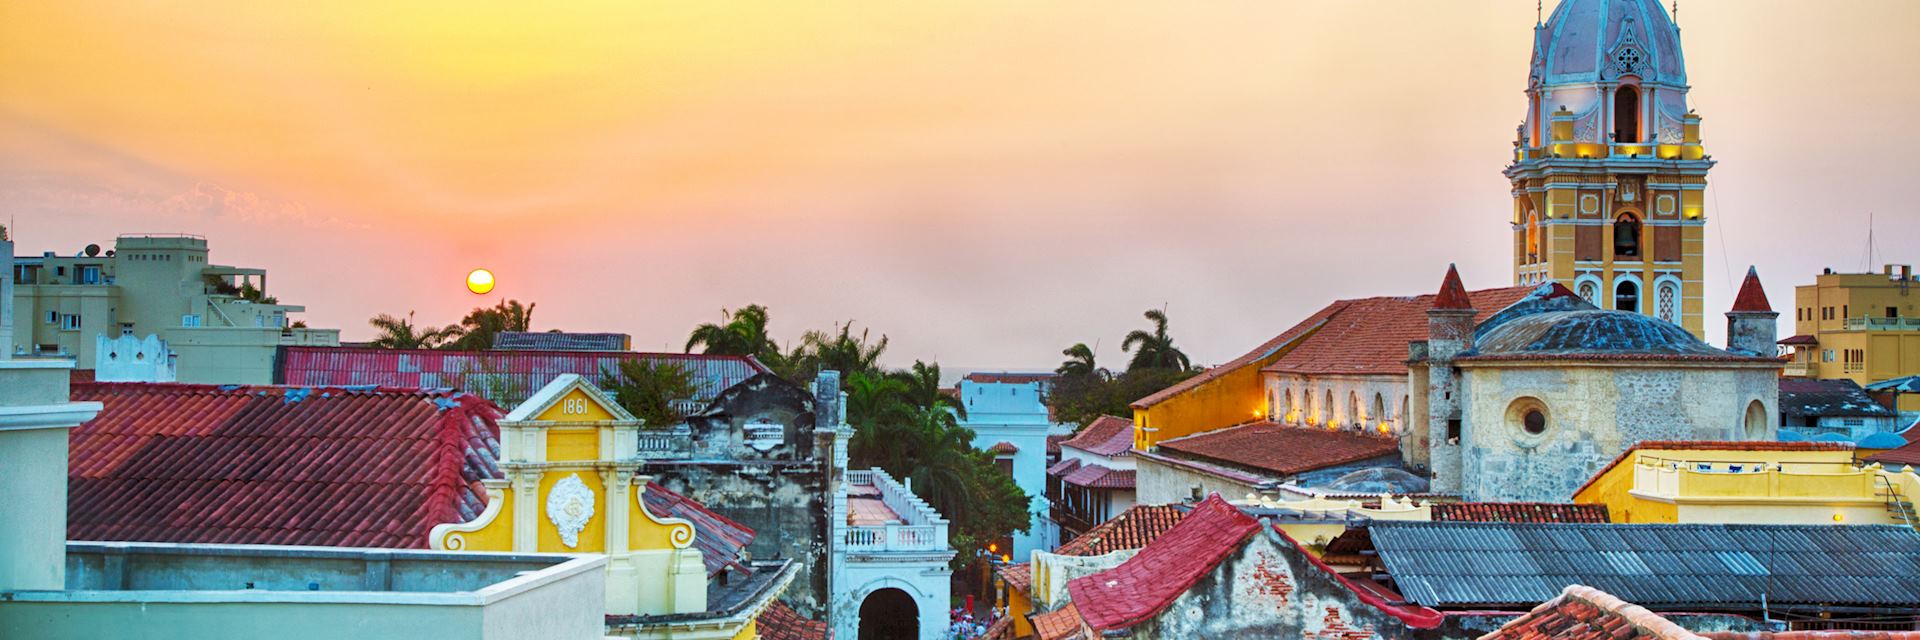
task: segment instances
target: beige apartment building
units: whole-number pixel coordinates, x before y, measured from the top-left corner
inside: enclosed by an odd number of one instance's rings
[[[110,251],[93,244],[74,255],[62,256],[50,251],[39,256],[15,258],[12,273],[14,308],[11,354],[72,357],[78,370],[94,369],[101,355],[96,344],[100,337],[159,335],[173,353],[179,382],[228,384],[271,384],[274,354],[279,345],[338,345],[338,329],[308,329],[290,321],[287,314],[305,311],[303,306],[280,304],[268,295],[265,269],[212,265],[204,236],[176,235],[120,235]]]
[[[1886,265],[1880,273],[1837,273],[1830,269],[1816,277],[1816,283],[1795,288],[1795,335],[1780,342],[1794,351],[1785,375],[1823,379],[1849,379],[1864,386],[1874,382],[1920,374],[1920,282],[1909,265]],[[1920,411],[1920,397],[1902,396],[1901,411]]]

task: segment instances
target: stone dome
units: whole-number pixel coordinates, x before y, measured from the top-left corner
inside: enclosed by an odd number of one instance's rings
[[[1476,338],[1473,356],[1541,357],[1566,356],[1595,357],[1637,357],[1707,359],[1740,357],[1709,345],[1677,325],[1633,312],[1587,308],[1567,311],[1552,311],[1522,315],[1488,328]]]
[[[1659,0],[1563,0],[1543,25],[1537,28],[1529,82],[1530,87],[1587,84],[1611,81],[1623,75],[1637,75],[1643,84],[1661,84],[1683,88],[1687,83],[1679,30]]]

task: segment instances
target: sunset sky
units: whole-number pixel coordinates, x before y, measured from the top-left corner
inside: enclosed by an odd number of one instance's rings
[[[271,294],[309,309],[301,318],[354,340],[370,338],[369,315],[416,310],[423,321],[449,323],[470,307],[507,297],[537,302],[536,327],[632,333],[636,349],[679,351],[691,327],[748,302],[769,305],[780,341],[851,318],[891,337],[890,365],[935,358],[952,368],[1052,368],[1072,342],[1096,343],[1103,364],[1122,366],[1118,341],[1147,308],[1168,308],[1176,341],[1199,364],[1231,359],[1336,298],[1432,292],[1451,261],[1475,288],[1510,283],[1509,185],[1501,174],[1521,112],[1535,4],[1531,0],[1124,2],[953,0],[838,2],[121,2],[0,0],[0,223],[11,218],[19,253],[72,252],[128,232],[205,234],[217,263],[268,268]],[[1777,308],[1823,267],[1865,268],[1869,211],[1881,261],[1920,262],[1920,116],[1920,1],[1683,0],[1679,13],[1693,93],[1715,167],[1708,197],[1707,325],[1718,342],[1737,275],[1757,263]],[[464,274],[483,265],[499,276],[494,296],[467,294]]]

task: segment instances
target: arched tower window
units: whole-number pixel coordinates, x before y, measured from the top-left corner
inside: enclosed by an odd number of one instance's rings
[[[1638,312],[1640,308],[1639,303],[1639,285],[1631,280],[1623,280],[1617,283],[1614,299],[1614,309],[1618,310]]]
[[[1386,427],[1387,411],[1385,399],[1382,394],[1376,393],[1371,406],[1371,419],[1378,424],[1384,434]]]
[[[1357,392],[1350,392],[1348,407],[1348,426],[1357,428],[1364,426],[1364,417],[1361,412],[1361,402]]]
[[[1768,440],[1769,414],[1761,400],[1754,400],[1749,403],[1743,420],[1744,434],[1747,440]]]
[[[1526,232],[1526,243],[1527,263],[1531,264],[1540,262],[1542,230],[1538,212],[1530,212],[1527,217]]]
[[[1631,86],[1622,86],[1617,89],[1614,102],[1615,142],[1624,143],[1639,143],[1639,124],[1640,102],[1638,88]]]
[[[1616,259],[1625,258],[1638,258],[1641,254],[1641,225],[1638,219],[1631,214],[1622,214],[1614,224],[1614,255]]]
[[[1328,388],[1325,392],[1322,408],[1326,415],[1326,425],[1330,428],[1334,427],[1337,419],[1334,397],[1332,390]]]
[[[1679,319],[1677,308],[1679,297],[1679,286],[1672,282],[1662,282],[1657,285],[1655,311],[1655,317],[1668,322],[1677,324]]]
[[[1292,388],[1287,388],[1284,393],[1285,405],[1285,420],[1292,422],[1296,422],[1301,418],[1298,414],[1295,397]]]

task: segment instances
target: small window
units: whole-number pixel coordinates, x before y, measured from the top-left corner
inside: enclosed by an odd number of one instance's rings
[[[57,311],[48,311],[46,315],[45,323],[50,325],[59,323],[59,315]]]
[[[61,329],[71,331],[80,329],[82,321],[82,317],[77,314],[61,315]]]
[[[1461,438],[1462,428],[1462,421],[1458,418],[1450,418],[1447,422],[1447,440],[1451,443],[1457,444]]]
[[[1523,427],[1529,434],[1538,435],[1544,433],[1547,425],[1545,413],[1536,408],[1527,410],[1523,418]]]
[[[66,276],[66,267],[62,265],[57,265],[55,268],[55,276]]]
[[[1889,319],[1898,318],[1899,316],[1899,309],[1895,306],[1885,307],[1885,313],[1884,317]]]
[[[184,327],[197,327],[201,326],[201,317],[196,314],[183,315],[181,326]]]
[[[1617,310],[1638,312],[1640,308],[1639,301],[1639,288],[1637,284],[1631,281],[1621,281],[1616,287],[1614,308]]]

